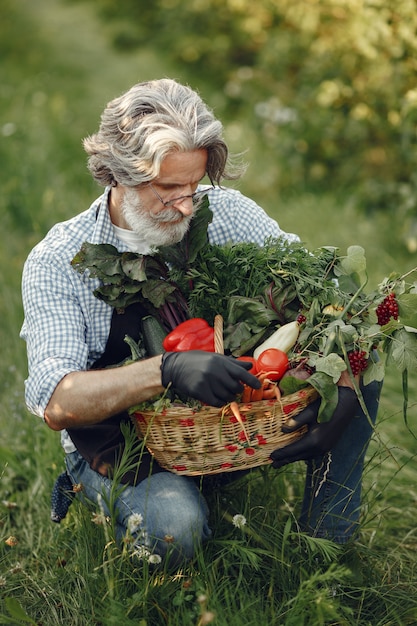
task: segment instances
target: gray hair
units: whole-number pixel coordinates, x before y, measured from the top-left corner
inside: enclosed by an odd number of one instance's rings
[[[220,184],[222,179],[234,179],[240,177],[241,171],[238,167],[232,168],[229,156],[228,148],[223,138],[223,128],[221,123],[196,92],[172,79],[161,79],[137,84],[124,94],[108,103],[101,117],[101,122],[98,132],[84,139],[83,146],[88,155],[88,167],[94,179],[103,186],[118,183],[127,186],[134,186],[153,180],[158,176],[163,159],[170,153],[207,149],[208,159],[206,172],[212,183]]]

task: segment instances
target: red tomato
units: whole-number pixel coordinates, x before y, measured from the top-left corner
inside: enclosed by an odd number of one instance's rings
[[[256,375],[258,371],[257,366],[257,362],[255,358],[250,356],[241,356],[236,358],[238,359],[236,360],[244,361],[252,363],[252,368],[249,370],[251,374]]]
[[[266,373],[270,380],[280,380],[289,366],[289,361],[287,355],[284,351],[275,348],[271,348],[262,352],[257,359],[257,365],[258,373]]]

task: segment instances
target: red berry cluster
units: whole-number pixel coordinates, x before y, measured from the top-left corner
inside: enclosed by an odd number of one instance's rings
[[[390,293],[378,306],[376,309],[376,313],[379,325],[383,326],[390,321],[391,317],[395,320],[399,319],[398,318],[399,310],[397,301],[394,293]]]
[[[355,377],[357,375],[366,369],[368,363],[366,357],[366,352],[357,349],[348,353],[349,362],[351,367],[352,373]]]
[[[302,324],[307,321],[305,320],[307,319],[305,315],[301,314],[299,314],[296,319],[296,321],[300,324]]]

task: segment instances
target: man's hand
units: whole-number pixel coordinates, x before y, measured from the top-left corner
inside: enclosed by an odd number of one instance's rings
[[[323,454],[332,449],[339,439],[350,421],[359,410],[359,404],[356,394],[350,387],[338,387],[338,403],[332,417],[328,422],[318,423],[317,418],[320,403],[320,399],[313,402],[296,416],[288,421],[282,428],[283,432],[288,433],[294,432],[306,424],[308,428],[307,433],[297,441],[281,449],[278,449],[271,453],[272,464],[275,469],[299,460],[307,460]]]
[[[243,391],[243,383],[259,390],[261,385],[260,381],[246,370],[251,369],[251,363],[240,361],[232,357],[209,352],[195,350],[182,352],[168,352],[163,355],[161,364],[162,384],[165,388],[170,384],[178,393],[187,395],[209,405],[219,407],[235,399],[236,395]]]

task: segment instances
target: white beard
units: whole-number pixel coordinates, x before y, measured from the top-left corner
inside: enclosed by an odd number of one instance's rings
[[[187,216],[183,216],[178,210],[166,208],[162,211],[156,214],[152,214],[147,211],[139,198],[137,193],[132,189],[126,188],[121,205],[121,212],[129,228],[139,235],[141,239],[152,247],[158,247],[170,245],[178,242],[182,240],[188,230],[193,215]]]

